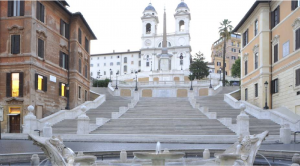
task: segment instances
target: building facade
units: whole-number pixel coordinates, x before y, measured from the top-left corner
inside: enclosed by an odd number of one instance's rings
[[[141,70],[141,55],[140,51],[132,51],[128,50],[127,52],[117,52],[102,54],[97,54],[91,55],[91,63],[90,68],[91,74],[90,72],[91,77],[98,79],[110,79],[110,77],[115,77],[117,73],[119,75],[124,75],[133,73],[138,72]]]
[[[239,35],[232,34],[231,37],[226,44],[225,66],[226,76],[231,76],[231,70],[232,66],[239,57],[240,53],[241,36]],[[221,39],[220,39],[213,43],[211,50],[212,50],[211,58],[213,58],[211,60],[214,64],[214,72],[212,73],[219,73],[224,71],[221,70],[223,67],[223,58],[224,42],[222,37]]]
[[[157,34],[157,28],[159,21],[157,12],[151,3],[146,7],[141,18],[142,22],[142,28],[141,47],[140,51],[99,54],[92,55],[91,64],[91,72],[93,78],[97,78],[100,69],[100,79],[107,78],[111,77],[109,73],[110,68],[114,76],[117,71],[119,71],[120,76],[133,73],[136,71],[145,72],[158,71],[162,71],[189,70],[191,54],[190,38],[190,34],[189,30],[191,17],[189,8],[186,3],[182,1],[177,7],[174,15],[175,21],[175,33],[167,33],[167,42],[168,52],[171,58],[166,61],[168,67],[163,67],[160,63],[161,59],[160,54],[162,53],[163,45],[163,34]],[[124,59],[127,58],[127,61]]]
[[[233,31],[240,33],[242,37],[241,54],[241,98],[246,101],[255,105],[261,108],[272,108],[287,107],[292,113],[300,114],[300,29],[300,22],[299,17],[300,13],[300,9],[298,1],[286,1],[281,0],[277,1],[256,1],[245,16]]]
[[[10,1],[0,1],[0,6],[1,10],[0,17],[0,87],[0,103],[4,108],[4,120],[1,124],[3,132],[17,133],[22,131],[23,118],[27,113],[27,107],[31,105],[35,106],[35,114],[38,119],[48,116],[62,109],[71,109],[85,102],[89,97],[89,79],[90,41],[96,38],[81,13],[71,13],[66,8],[68,5],[66,1],[29,1],[14,0]]]

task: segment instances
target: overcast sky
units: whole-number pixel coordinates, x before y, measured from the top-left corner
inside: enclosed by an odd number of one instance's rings
[[[69,10],[72,12],[80,11],[82,13],[95,34],[98,40],[91,42],[91,54],[108,53],[113,51],[120,52],[129,50],[134,51],[141,49],[141,36],[142,32],[141,21],[142,13],[149,3],[150,0],[66,0],[70,5]],[[219,38],[218,29],[220,26],[220,22],[224,19],[228,19],[232,21],[232,25],[235,27],[243,17],[256,0],[185,0],[190,9],[191,15],[191,21],[190,28],[192,52],[193,55],[199,51],[203,52],[207,61],[211,61],[211,44]],[[175,24],[174,15],[176,7],[182,0],[151,0],[152,4],[158,13],[159,19],[158,33],[163,33],[163,12],[164,6],[166,6],[167,18],[167,30],[169,34],[175,31]]]

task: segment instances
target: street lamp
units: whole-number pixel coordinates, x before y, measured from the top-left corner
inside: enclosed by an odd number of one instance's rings
[[[192,84],[193,78],[192,79],[193,74],[192,76],[193,73],[191,71],[190,76],[191,85],[190,90],[193,90]]]
[[[220,81],[222,81],[221,78],[222,69],[221,66],[219,70],[220,72]]]
[[[116,85],[115,89],[118,89],[117,82],[118,84],[118,76],[119,72],[117,72],[116,75]]]
[[[268,82],[267,81],[264,83],[265,87],[265,105],[264,109],[269,109],[269,108],[267,104],[267,94]]]
[[[138,91],[137,84],[137,72],[138,74],[137,70],[135,73],[136,75],[136,84],[135,91]]]
[[[211,75],[212,71],[210,71],[210,84],[209,88],[212,88],[211,79]]]
[[[70,108],[69,103],[70,98],[69,100],[69,92],[70,88],[68,83],[66,86],[66,94],[67,100],[67,104],[65,108],[67,110],[71,109]]]
[[[111,70],[110,68],[110,82],[112,82],[111,77],[112,68]]]

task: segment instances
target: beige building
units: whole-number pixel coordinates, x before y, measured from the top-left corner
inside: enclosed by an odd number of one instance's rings
[[[242,34],[241,57],[241,98],[246,101],[261,108],[265,108],[265,98],[267,95],[267,106],[272,109],[284,106],[296,114],[300,114],[300,30],[300,9],[298,1],[286,1],[281,0],[277,1],[256,1],[244,17],[233,31]],[[265,88],[265,83],[268,83],[266,92]]]
[[[240,47],[241,39],[240,41],[241,36],[239,35],[232,34],[231,37],[226,44],[226,56],[225,61],[226,69],[225,67],[226,75],[227,76],[231,76],[231,70],[232,66],[238,58],[240,53]],[[213,73],[220,73],[220,68],[223,68],[223,55],[224,43],[223,38],[222,38],[213,43],[213,44],[211,48],[212,52],[211,57],[212,61],[214,64],[214,69]]]

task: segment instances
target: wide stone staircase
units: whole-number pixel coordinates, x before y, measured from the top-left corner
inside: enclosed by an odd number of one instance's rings
[[[111,113],[114,112],[119,111],[119,107],[123,107],[129,105],[127,104],[131,102],[131,98],[127,98],[115,96],[112,96],[107,90],[107,88],[91,88],[91,90],[97,93],[106,95],[106,101],[101,105],[98,108],[89,110],[86,114],[90,119],[90,124],[91,126],[96,124],[96,118],[105,118],[110,119],[111,117]],[[52,126],[53,132],[55,134],[76,134],[77,132],[77,119],[73,119],[71,120],[67,119],[60,122]],[[96,128],[98,127],[96,126],[92,126]]]
[[[226,127],[217,120],[215,119],[209,119],[197,109],[193,108],[187,98],[141,98],[137,105],[134,108],[130,109],[118,119],[113,119],[108,122],[91,133],[92,134],[142,134],[165,135],[234,135],[236,134]]]
[[[213,96],[199,97],[195,97],[200,106],[208,107],[209,108],[209,112],[216,112],[217,114],[217,119],[224,118],[232,118],[232,123],[236,125],[236,119],[239,114],[240,114],[241,110],[232,108],[231,106],[224,101],[224,94],[226,94],[238,89],[238,87],[225,87],[217,94]],[[281,126],[272,121],[267,119],[258,119],[251,115],[247,113],[249,116],[249,123],[250,127],[249,128],[250,134],[258,134],[266,130],[268,130],[270,135],[279,135],[280,127]]]

